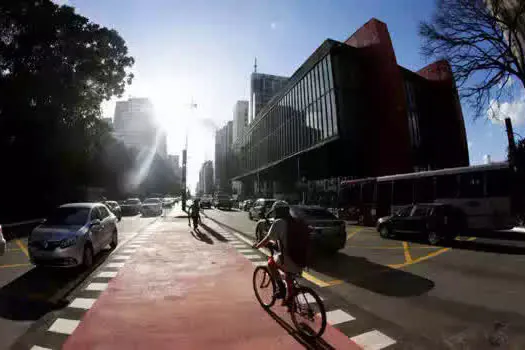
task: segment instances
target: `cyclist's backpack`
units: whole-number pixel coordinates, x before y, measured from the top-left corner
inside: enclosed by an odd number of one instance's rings
[[[312,255],[311,245],[312,245],[310,233],[311,229],[302,221],[294,218],[289,218],[288,222],[287,243],[287,254],[293,261],[296,265],[302,268],[309,266]]]

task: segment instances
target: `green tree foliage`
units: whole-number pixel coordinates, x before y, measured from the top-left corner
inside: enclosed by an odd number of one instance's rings
[[[0,190],[2,207],[0,211],[28,211],[37,204],[51,205],[73,196],[75,187],[104,184],[109,175],[110,181],[118,182],[117,170],[105,167],[104,152],[109,152],[111,159],[119,153],[126,162],[126,151],[110,138],[107,125],[99,119],[101,102],[115,96],[120,96],[133,77],[129,70],[134,62],[123,40],[116,31],[100,26],[77,14],[72,7],[55,5],[49,0],[19,0],[0,2],[0,167],[1,177]]]

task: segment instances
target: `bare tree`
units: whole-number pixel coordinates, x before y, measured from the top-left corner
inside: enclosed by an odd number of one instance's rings
[[[517,91],[511,87],[512,80],[519,81],[525,88],[525,0],[437,0],[435,12],[430,22],[420,22],[419,33],[423,39],[422,54],[428,58],[447,59],[451,65],[461,96],[467,99],[473,108],[475,119],[481,117],[488,108],[490,112],[495,102],[498,107],[501,100]],[[488,117],[497,118],[496,112]]]

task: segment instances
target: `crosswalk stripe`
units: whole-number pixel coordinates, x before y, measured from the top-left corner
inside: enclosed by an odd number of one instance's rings
[[[353,342],[360,346],[364,349],[369,350],[378,350],[383,349],[387,347],[396,343],[396,341],[377,330],[373,330],[350,338]]]

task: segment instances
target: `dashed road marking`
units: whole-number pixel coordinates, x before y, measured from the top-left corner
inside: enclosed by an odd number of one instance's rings
[[[80,322],[79,320],[74,320],[59,318],[54,321],[54,322],[50,327],[48,330],[52,332],[64,334],[68,335],[72,334],[75,329],[76,329]]]
[[[128,260],[132,257],[128,255],[118,255],[114,257],[111,259],[116,261],[119,260]]]
[[[373,330],[359,335],[351,338],[350,339],[365,350],[378,350],[383,349],[387,347],[396,343],[396,341],[377,330]]]
[[[355,320],[355,317],[343,311],[344,310],[336,309],[338,310],[334,310],[326,312],[327,322],[332,325],[336,325],[338,324]]]
[[[119,273],[116,271],[102,271],[95,277],[106,278],[114,278]]]
[[[73,308],[77,308],[87,310],[91,308],[94,303],[95,303],[96,299],[92,298],[75,298],[69,305],[69,307]]]
[[[121,262],[112,262],[114,263],[110,263],[106,266],[109,268],[119,268],[123,267],[125,263]]]
[[[90,283],[86,288],[86,290],[95,291],[104,291],[106,288],[107,290],[108,284],[106,283],[102,283],[92,282],[94,283]]]
[[[258,254],[243,254],[244,256],[245,257],[251,260],[258,259],[259,259],[262,257]]]
[[[30,350],[53,350],[49,348],[48,348],[35,345],[31,347]]]

